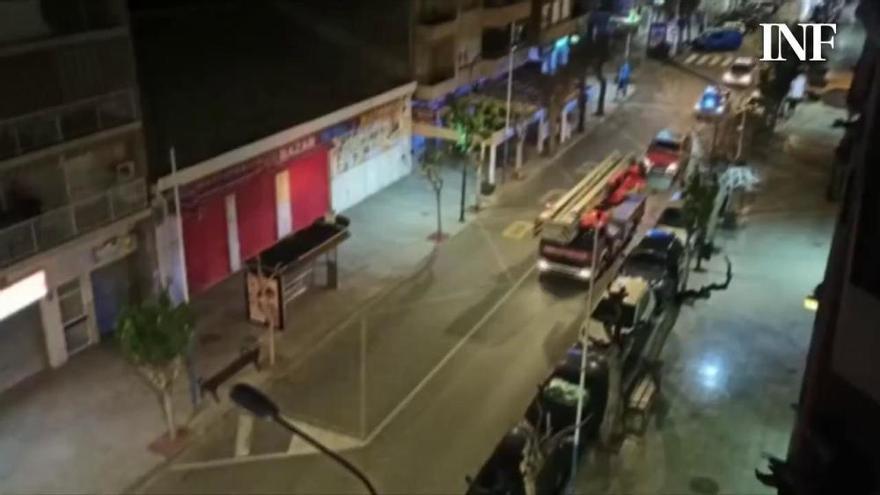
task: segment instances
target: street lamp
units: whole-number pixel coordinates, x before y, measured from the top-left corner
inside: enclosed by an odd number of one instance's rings
[[[230,393],[230,399],[237,405],[260,419],[271,420],[292,433],[299,436],[309,444],[339,464],[360,480],[371,495],[377,495],[376,490],[366,476],[356,467],[348,461],[325,446],[304,432],[282,415],[277,405],[261,391],[250,385],[239,383],[234,386]]]

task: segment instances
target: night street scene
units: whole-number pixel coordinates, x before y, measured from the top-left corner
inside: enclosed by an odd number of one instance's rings
[[[605,495],[880,495],[880,0],[0,0],[0,494]]]

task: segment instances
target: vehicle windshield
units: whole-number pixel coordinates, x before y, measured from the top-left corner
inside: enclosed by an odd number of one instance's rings
[[[681,149],[681,143],[673,141],[659,139],[654,141],[653,147],[671,151],[675,152],[679,152]]]
[[[736,75],[745,75],[751,71],[751,66],[746,64],[735,64],[731,66],[731,72]]]
[[[672,227],[683,228],[685,227],[685,219],[682,210],[678,208],[669,208],[663,211],[658,221],[658,224]]]

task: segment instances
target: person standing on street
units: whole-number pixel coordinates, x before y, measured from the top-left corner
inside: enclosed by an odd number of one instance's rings
[[[786,98],[787,106],[786,118],[790,118],[795,111],[797,106],[805,97],[807,82],[807,77],[804,71],[802,69],[790,84],[789,91]]]
[[[624,61],[619,70],[617,78],[617,90],[615,95],[615,99],[619,99],[626,96],[627,91],[629,82],[631,69],[628,61]]]

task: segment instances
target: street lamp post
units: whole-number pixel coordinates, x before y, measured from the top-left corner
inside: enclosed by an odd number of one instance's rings
[[[512,94],[513,73],[514,65],[514,56],[516,48],[515,42],[516,40],[516,31],[517,27],[515,21],[510,24],[510,38],[508,60],[507,90],[506,97],[505,126],[505,131],[503,161],[505,167],[507,167],[509,159],[510,122],[511,116]]]
[[[594,299],[594,290],[596,274],[596,257],[595,255],[598,251],[598,228],[593,228],[593,244],[592,249],[594,254],[591,258],[591,269],[587,300],[587,308],[585,320],[581,332],[581,358],[579,374],[578,395],[573,443],[571,461],[571,474],[570,479],[572,483],[575,478],[577,470],[578,452],[580,441],[581,424],[583,420],[584,410],[585,388],[587,361],[587,355],[589,344],[589,330],[592,319],[592,311]]]
[[[251,413],[258,418],[272,421],[301,438],[309,444],[347,470],[362,483],[370,495],[377,495],[376,490],[365,474],[348,461],[322,444],[312,437],[304,432],[282,415],[278,407],[270,398],[254,387],[250,385],[239,383],[234,386],[230,393],[230,398],[235,404]]]

